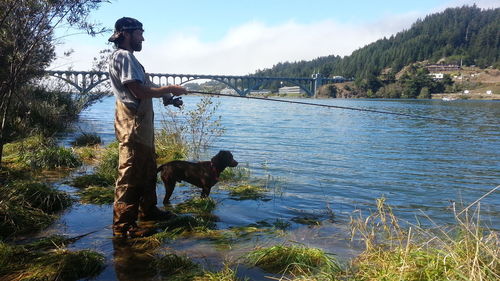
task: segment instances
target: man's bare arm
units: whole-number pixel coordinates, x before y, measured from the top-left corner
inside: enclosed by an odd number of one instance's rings
[[[146,86],[139,82],[133,81],[135,82],[130,82],[126,84],[127,87],[135,97],[139,99],[148,98],[159,98],[169,94],[176,96],[182,95],[187,93],[187,91],[184,87],[177,85],[170,85],[157,88],[150,87]]]

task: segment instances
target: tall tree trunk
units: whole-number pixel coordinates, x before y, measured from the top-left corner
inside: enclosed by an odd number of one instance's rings
[[[3,147],[5,143],[5,131],[7,122],[8,114],[8,110],[10,105],[12,94],[12,90],[7,88],[7,92],[4,98],[1,110],[1,114],[0,135],[0,167],[2,167],[3,149]]]

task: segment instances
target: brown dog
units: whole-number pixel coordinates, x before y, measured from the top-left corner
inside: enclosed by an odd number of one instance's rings
[[[164,204],[168,204],[177,182],[185,181],[198,187],[202,188],[201,197],[207,197],[210,193],[211,188],[218,182],[221,172],[227,167],[236,167],[239,163],[234,160],[231,152],[222,150],[209,161],[204,161],[195,163],[184,161],[172,161],[158,167],[158,172],[161,172],[161,179],[163,180],[166,192],[163,202]]]

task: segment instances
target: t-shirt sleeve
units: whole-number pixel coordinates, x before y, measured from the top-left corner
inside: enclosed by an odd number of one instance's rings
[[[121,73],[119,73],[121,83],[124,84],[136,81],[143,83],[144,83],[144,73],[142,69],[142,66],[132,57],[130,53],[124,53],[121,57],[120,62],[122,65],[121,69]]]

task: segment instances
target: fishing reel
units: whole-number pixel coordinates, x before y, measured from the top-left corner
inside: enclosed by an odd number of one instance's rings
[[[182,101],[181,97],[164,97],[166,96],[162,97],[163,101],[163,105],[165,106],[172,105],[175,107],[179,108],[183,105],[183,101]]]

